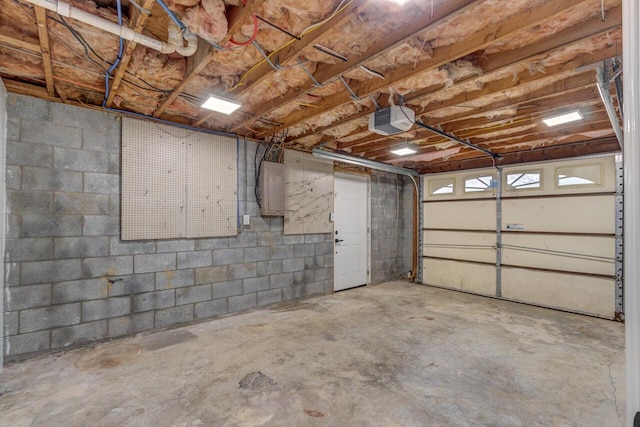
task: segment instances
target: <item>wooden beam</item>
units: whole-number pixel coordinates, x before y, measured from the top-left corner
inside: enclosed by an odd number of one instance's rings
[[[47,92],[49,96],[54,97],[55,95],[55,90],[53,78],[53,72],[51,60],[50,45],[47,23],[47,10],[39,6],[34,6],[38,30],[40,47],[42,58]]]
[[[187,70],[183,79],[174,89],[153,113],[153,116],[158,117],[167,109],[193,79],[206,68],[217,52],[210,44],[203,41],[199,41],[199,46],[196,54],[187,59]],[[246,5],[239,7],[229,6],[228,17],[228,31],[224,38],[218,43],[223,46],[238,32],[247,19],[257,12],[265,0],[247,0]]]
[[[518,124],[499,129],[500,130],[506,130],[513,127],[513,132],[506,135],[495,137],[485,137],[486,133],[489,135],[497,130],[495,129],[484,131],[473,136],[472,143],[485,147],[490,146],[492,151],[499,151],[501,143],[506,145],[511,142],[516,142],[543,139],[542,134],[546,137],[559,137],[567,134],[580,133],[605,129],[610,128],[610,124],[604,110],[599,110],[589,114],[587,123],[571,124],[574,126],[566,126],[561,129],[550,129],[544,124],[540,122],[540,116],[535,117],[527,124],[536,124],[536,127],[522,127],[522,124]],[[398,158],[388,151],[395,144],[390,144],[385,147],[380,145],[370,146],[370,149],[362,152],[366,158],[373,159],[383,162]],[[418,151],[415,155],[439,151],[435,146],[444,141],[434,141],[424,145],[417,145]],[[468,150],[461,145],[464,151]]]
[[[0,29],[0,43],[6,44],[17,48],[26,50],[32,52],[41,53],[39,41],[34,39],[25,37],[21,38],[17,38],[13,35],[9,34],[5,32]]]
[[[486,81],[487,77],[493,73],[497,73],[509,67],[541,59],[551,50],[566,48],[585,39],[606,33],[619,28],[621,11],[619,7],[611,10],[611,18],[603,22],[600,17],[595,18],[568,28],[551,37],[530,45],[523,48],[486,56],[481,62],[483,71],[482,79]],[[302,110],[291,114],[283,125],[268,131],[267,135],[326,113],[323,109],[316,108],[311,110]],[[300,135],[296,140],[340,125],[369,114],[371,108],[342,119],[338,122],[320,129]],[[441,86],[423,88],[404,97],[406,102],[414,101],[428,95],[433,95],[438,90],[444,88]],[[455,82],[454,86],[459,85],[478,78],[472,77]],[[337,96],[327,100],[335,109],[333,102],[340,102]],[[502,79],[506,87],[513,86],[513,82],[508,82],[507,79]],[[349,98],[344,96],[340,99],[350,102]],[[545,71],[545,78],[552,74]],[[462,94],[457,98],[462,98],[466,94]]]
[[[434,49],[432,58],[423,61],[417,64],[410,64],[402,66],[388,73],[384,80],[374,79],[353,84],[351,88],[358,97],[362,98],[385,89],[400,81],[406,80],[492,45],[506,40],[515,34],[539,24],[560,14],[566,9],[575,6],[575,0],[558,0],[549,2],[503,21],[497,26],[490,26],[465,38],[453,44]],[[350,101],[349,93],[343,93],[329,96],[319,108],[313,109],[313,116],[327,112]],[[280,107],[303,93],[291,91],[282,98],[278,98],[276,103],[267,103],[253,113],[257,116],[264,115]],[[323,70],[316,71],[315,77],[319,81],[323,82],[342,74],[345,62],[332,68],[333,74]],[[282,127],[286,128],[300,121],[308,120],[308,117],[299,117],[294,114],[295,118],[286,121]],[[268,132],[278,131],[273,129]]]
[[[615,152],[619,152],[619,145],[616,138],[612,137],[567,144],[560,144],[523,151],[507,152],[501,154],[503,158],[498,164],[505,165],[545,161],[567,158],[600,153]],[[428,174],[489,167],[493,167],[493,159],[486,157],[479,157],[465,160],[423,164],[416,168],[421,174]]]
[[[339,13],[315,30],[304,35],[294,42],[281,49],[274,52],[269,56],[273,56],[278,59],[278,64],[285,65],[294,58],[305,48],[317,40],[329,31],[344,24],[348,21],[355,18],[351,15],[355,15],[361,11],[367,2],[373,2],[373,0],[354,0]],[[263,82],[274,73],[273,69],[267,62],[263,60],[248,74],[240,86],[230,92],[236,99],[246,93],[257,85]]]
[[[53,96],[50,96],[45,88],[35,85],[17,81],[8,79],[3,79],[3,82],[8,92],[35,97],[55,102],[61,102],[61,99]]]
[[[524,115],[530,115],[540,111],[544,111],[548,114],[553,109],[566,104],[581,103],[588,100],[597,99],[598,94],[593,84],[587,88],[571,89],[567,91],[560,91],[554,96],[528,99],[520,100],[511,100],[513,103],[508,106],[531,105],[538,104],[535,110],[523,109],[525,111]],[[382,137],[375,134],[371,134],[360,139],[339,144],[339,149],[351,148],[353,153],[359,153],[367,151],[367,145],[374,143],[379,146],[386,143],[381,143]],[[449,133],[454,132],[458,136],[464,138],[469,135],[465,134],[464,130],[469,128],[460,117],[456,117],[455,121],[446,119],[442,120],[439,124],[443,126],[444,130]],[[430,131],[423,131],[418,128],[414,128],[415,135],[412,140],[422,139],[422,137],[431,135]],[[479,118],[474,120],[473,125],[490,122],[491,120],[484,118]],[[464,117],[474,115],[479,113],[476,109],[466,112]],[[495,104],[490,104],[485,107],[486,111],[492,111],[496,109]],[[441,136],[432,138],[437,141],[445,141]],[[518,117],[510,117],[515,121]],[[399,143],[396,139],[395,143]]]
[[[410,38],[415,37],[430,29],[434,28],[445,19],[457,14],[475,2],[475,0],[450,0],[441,4],[434,11],[433,16],[428,16],[425,11],[421,16],[414,18],[409,25],[394,34],[376,41],[362,55],[354,56],[347,61],[336,64],[319,63],[313,77],[322,84],[328,83],[339,76],[355,69],[369,61],[395,48]],[[307,94],[316,88],[310,79],[302,88],[293,88],[282,96],[265,102],[253,113],[254,117],[259,117],[267,114],[281,107],[294,99]],[[231,128],[235,131],[247,122],[242,122]],[[330,107],[327,111],[335,107]]]
[[[111,107],[114,99],[119,89],[127,69],[133,53],[138,43],[126,40],[125,45],[124,52],[111,84],[110,89],[106,103],[106,107]],[[130,24],[129,28],[138,33],[143,30],[149,17],[149,16],[136,8],[131,8]],[[142,8],[149,10],[152,7],[155,0],[143,0],[142,5],[141,3]]]

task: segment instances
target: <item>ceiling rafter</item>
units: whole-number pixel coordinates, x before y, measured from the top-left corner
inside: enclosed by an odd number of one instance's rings
[[[528,162],[538,162],[599,153],[618,151],[619,147],[617,139],[613,138],[604,138],[567,144],[547,146],[524,151],[516,151],[506,152],[500,155],[504,158],[499,162],[502,165],[514,164]],[[492,159],[480,157],[470,159],[453,161],[426,163],[419,163],[416,165],[419,173],[438,173],[458,170],[482,168],[492,166]]]
[[[441,9],[436,9],[432,17],[428,18],[427,22],[421,19],[415,20],[408,26],[390,36],[378,41],[368,48],[361,56],[349,58],[347,61],[336,64],[319,64],[314,74],[314,78],[323,85],[336,79],[340,76],[361,66],[373,59],[388,52],[402,44],[408,38],[415,37],[428,30],[434,28],[444,20],[462,12],[465,8],[473,6],[474,0],[451,0],[441,5]],[[256,118],[267,114],[283,106],[294,99],[307,94],[315,89],[314,83],[309,79],[303,87],[292,89],[282,96],[263,103],[257,110],[252,112],[252,117],[233,126],[232,130],[234,131]]]
[[[568,47],[585,39],[614,30],[620,27],[621,13],[621,8],[617,7],[609,10],[607,20],[603,21],[599,16],[577,25],[567,28],[556,34],[551,38],[547,38],[523,48],[497,54],[483,55],[481,62],[484,78],[493,73],[499,72],[506,68],[522,63],[529,62],[551,50]],[[317,133],[321,133],[366,116],[375,111],[375,107],[368,107],[357,113],[342,119],[327,126],[309,131],[294,138],[290,138],[290,142]],[[441,90],[441,86],[420,89],[404,97],[406,102],[417,100],[429,95],[433,95],[434,91]],[[300,123],[322,114],[314,111],[309,113],[304,112],[296,114],[287,123],[287,127]],[[478,80],[477,76],[454,82],[454,87],[472,80]],[[383,101],[382,105],[387,105]]]
[[[534,122],[540,118],[540,114],[527,123],[519,123],[511,128],[512,132],[507,136],[490,136],[497,131],[493,130],[480,131],[473,135],[472,143],[483,147],[512,141],[515,143],[532,135],[560,135],[584,132],[586,128],[589,131],[600,130],[609,126],[608,118],[604,110],[596,110],[589,113],[590,121],[586,123],[574,124],[568,125],[560,129],[548,129],[545,124]],[[395,144],[390,144],[386,147],[382,147],[362,152],[367,158],[371,158],[379,161],[386,161],[394,159],[399,158],[388,151]],[[438,146],[445,141],[441,139],[438,141],[432,141],[427,145],[416,146],[418,152],[415,156],[426,153],[442,151]],[[509,126],[504,129],[509,131]]]
[[[106,107],[111,107],[112,104],[127,70],[130,61],[137,44],[136,42],[126,41],[125,46],[124,53],[111,83],[111,89],[106,102]],[[130,27],[133,31],[138,33],[143,30],[147,22],[149,15],[142,12],[136,8],[131,8]],[[148,10],[152,7],[155,0],[143,0],[141,7]]]
[[[46,89],[49,96],[55,96],[55,90],[53,78],[53,71],[51,57],[49,36],[47,22],[47,11],[43,8],[38,6],[34,6],[35,13],[39,37],[40,49],[42,57],[44,76],[45,74]]]
[[[187,58],[187,70],[183,79],[157,108],[153,113],[153,116],[158,117],[165,111],[182,92],[185,88],[199,73],[203,71],[210,62],[215,56],[217,52],[210,44],[199,38],[198,50],[195,55]],[[228,32],[218,44],[223,47],[240,29],[247,19],[257,12],[265,0],[247,0],[245,5],[241,7],[235,7],[231,6],[228,15]]]
[[[0,28],[0,43],[1,43],[17,48],[40,54],[41,52],[41,48],[38,40],[30,37],[16,38],[15,36],[5,32]]]
[[[334,27],[340,26],[349,20],[353,19],[353,15],[370,6],[373,0],[353,0],[350,4],[339,13],[315,30],[304,35],[299,39],[278,51],[273,56],[278,59],[278,64],[285,65],[299,54],[301,50],[318,40]],[[236,90],[231,90],[229,94],[238,99],[259,84],[275,73],[275,70],[264,60],[246,77],[242,85],[238,86]]]
[[[570,102],[580,103],[585,106],[599,103],[594,99],[594,95],[598,93],[594,87],[585,90],[581,90],[573,93],[565,93],[551,99],[542,100],[535,110],[530,110],[523,116],[514,116],[510,120],[517,121],[535,113],[540,113],[545,112],[550,115],[554,110],[564,109],[565,101]],[[419,130],[413,133],[416,135],[410,139],[417,141],[427,139],[424,144],[445,142],[447,141],[438,136],[432,136],[431,132]],[[351,153],[365,153],[371,150],[370,146],[371,142],[365,143],[358,141],[353,141],[359,143],[350,146]],[[456,136],[460,138],[469,138],[475,136],[464,132],[469,128],[464,126],[464,121],[458,123],[455,127],[457,129]],[[376,143],[376,148],[387,147],[394,144],[391,142]]]
[[[550,39],[544,39],[523,49],[491,55],[484,61],[483,76],[501,71],[508,67],[512,67],[520,63],[528,63],[552,49],[560,49],[574,44],[598,34],[602,34],[620,27],[619,21],[615,18],[620,16],[620,8],[614,8],[611,18],[604,22],[598,17],[581,24],[576,28],[567,29]],[[406,66],[393,72],[401,76],[397,79],[393,79],[390,75],[388,81],[365,82],[357,86],[353,86],[355,92],[361,97],[387,88],[400,81],[434,69],[469,53],[469,49],[459,48],[456,54],[451,54],[451,48],[447,46],[437,59],[438,53],[443,51],[434,50],[434,58],[424,62],[415,69],[420,68],[420,72],[416,73],[412,66]],[[321,108],[309,110],[300,110],[290,115],[286,123],[265,133],[266,136],[318,116],[351,101],[348,94],[339,94],[328,97]],[[439,85],[435,87],[424,88],[405,97],[405,101],[416,100],[443,87]],[[488,44],[473,40],[473,35],[468,42],[476,45],[480,51]],[[471,77],[455,83],[462,84],[477,77]],[[507,34],[502,36],[501,40],[511,35]],[[512,19],[518,22],[518,17]],[[299,138],[307,136],[302,134]],[[464,41],[459,45],[465,45]],[[398,71],[404,68],[404,72]]]
[[[591,73],[586,72],[560,82],[555,82],[536,91],[533,91],[519,97],[509,99],[488,104],[482,107],[476,108],[464,113],[452,114],[443,118],[440,124],[445,132],[453,132],[459,129],[460,121],[464,120],[468,120],[468,116],[472,116],[499,110],[499,109],[512,107],[525,108],[535,102],[543,104],[549,107],[550,103],[578,102],[597,95],[595,88],[595,76],[591,76]],[[340,143],[338,148],[343,149],[360,145],[369,141],[362,139],[359,141],[352,141]],[[591,88],[587,93],[583,92],[585,88]],[[478,122],[487,121],[485,119],[478,118]],[[342,137],[345,138],[353,134]]]

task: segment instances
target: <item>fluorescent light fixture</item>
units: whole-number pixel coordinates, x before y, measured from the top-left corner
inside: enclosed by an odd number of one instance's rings
[[[242,104],[238,103],[234,101],[217,96],[213,95],[209,95],[209,98],[202,104],[202,108],[211,110],[229,115],[230,114],[241,106]]]
[[[398,146],[391,149],[392,153],[399,156],[403,156],[417,153],[417,150],[411,146],[406,144],[404,145]]]
[[[392,2],[400,5],[404,4],[407,0],[391,0]]]
[[[583,119],[583,116],[579,110],[576,110],[571,112],[542,119],[545,124],[550,127],[559,125],[579,120]]]

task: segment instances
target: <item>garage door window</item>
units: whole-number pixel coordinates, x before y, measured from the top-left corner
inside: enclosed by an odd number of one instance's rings
[[[455,191],[454,184],[454,178],[446,179],[434,180],[429,182],[429,195],[453,195]]]
[[[478,176],[465,178],[465,193],[489,192],[493,190],[492,182],[494,177],[490,175],[484,175],[482,176]]]
[[[521,171],[511,172],[506,175],[506,190],[510,191],[513,190],[533,190],[542,188],[542,172],[538,170],[539,171]]]
[[[559,188],[571,188],[580,187],[582,188],[603,186],[603,164],[589,164],[587,165],[579,165],[559,167],[555,169],[556,186]]]

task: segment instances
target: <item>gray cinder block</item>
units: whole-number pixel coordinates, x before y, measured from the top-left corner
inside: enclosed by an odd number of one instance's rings
[[[228,299],[228,310],[231,314],[231,312],[244,311],[256,307],[257,303],[257,298],[255,293],[250,294],[230,297]]]
[[[108,282],[106,278],[99,278],[97,279],[90,279],[55,283],[53,286],[53,295],[52,300],[54,304],[58,304],[71,302],[84,301],[95,299],[104,298],[108,297]]]
[[[52,330],[51,337],[52,340],[51,345],[52,348],[68,347],[73,345],[77,345],[103,339],[107,337],[107,321],[104,320],[81,324]]]
[[[20,333],[32,332],[34,331],[72,325],[80,323],[81,318],[80,303],[69,304],[23,310],[20,313],[20,325],[19,329]]]
[[[170,307],[175,305],[175,290],[165,290],[159,291],[134,295],[134,312],[139,312],[153,310]]]
[[[82,304],[82,320],[83,322],[123,316],[129,314],[131,311],[131,299],[128,295],[123,297],[118,297],[95,300],[84,302]]]

